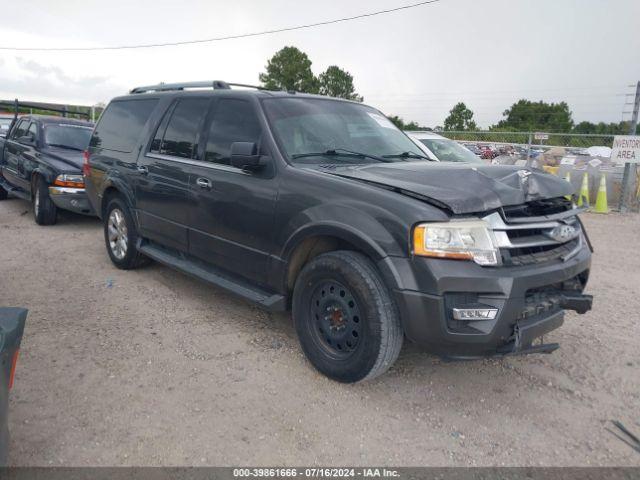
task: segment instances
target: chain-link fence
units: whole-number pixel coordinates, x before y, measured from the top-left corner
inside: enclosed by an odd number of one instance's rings
[[[498,144],[539,147],[553,147],[586,148],[600,146],[611,147],[613,142],[614,135],[580,134],[556,133],[519,132],[475,131],[442,131],[437,133],[451,139],[463,142],[486,144]]]

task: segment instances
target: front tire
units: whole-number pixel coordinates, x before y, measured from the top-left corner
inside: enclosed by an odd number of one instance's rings
[[[105,210],[104,221],[104,234],[105,242],[108,254],[112,262],[117,268],[125,270],[134,269],[148,262],[147,257],[143,256],[137,249],[138,236],[133,218],[127,205],[120,197],[115,197],[110,199]]]
[[[35,191],[33,197],[33,209],[35,222],[39,225],[52,225],[56,223],[57,217],[57,208],[49,196],[48,185],[43,177],[38,176],[35,181]]]
[[[395,303],[372,262],[362,254],[350,251],[337,251],[320,255],[307,264],[300,273],[295,284],[293,296],[293,316],[296,329],[303,351],[315,368],[332,379],[346,383],[372,379],[387,371],[398,357],[403,341],[403,332]]]

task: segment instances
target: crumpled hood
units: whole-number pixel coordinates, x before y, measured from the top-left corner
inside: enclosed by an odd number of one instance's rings
[[[62,170],[66,170],[70,167],[80,170],[82,169],[83,161],[83,153],[79,151],[56,147],[44,147],[40,152],[61,165],[55,165]]]
[[[405,193],[421,196],[435,204],[442,204],[456,214],[460,214],[487,211],[510,205],[517,205],[536,200],[571,195],[574,191],[568,182],[539,170],[513,166],[474,165],[468,164],[421,162],[399,162],[395,163],[337,167],[333,169],[322,169],[322,171],[343,177],[369,182],[397,189]]]

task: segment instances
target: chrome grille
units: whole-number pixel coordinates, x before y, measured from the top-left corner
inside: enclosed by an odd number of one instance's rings
[[[580,249],[582,245],[581,227],[576,215],[582,210],[576,209],[567,210],[555,207],[550,215],[536,208],[532,217],[520,216],[506,220],[497,212],[483,218],[491,227],[501,254],[503,264],[517,266],[541,263],[559,259],[564,261],[575,255]],[[520,213],[527,210],[524,208],[513,208]]]

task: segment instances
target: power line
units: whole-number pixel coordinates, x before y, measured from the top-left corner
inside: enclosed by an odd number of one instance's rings
[[[173,46],[178,46],[190,44],[199,44],[266,35],[329,25],[396,12],[439,2],[441,0],[428,0],[394,8],[361,14],[349,17],[346,17],[313,23],[295,26],[250,33],[185,41],[148,44],[98,47],[7,47],[0,46],[0,50],[11,51],[94,51],[151,48]]]

